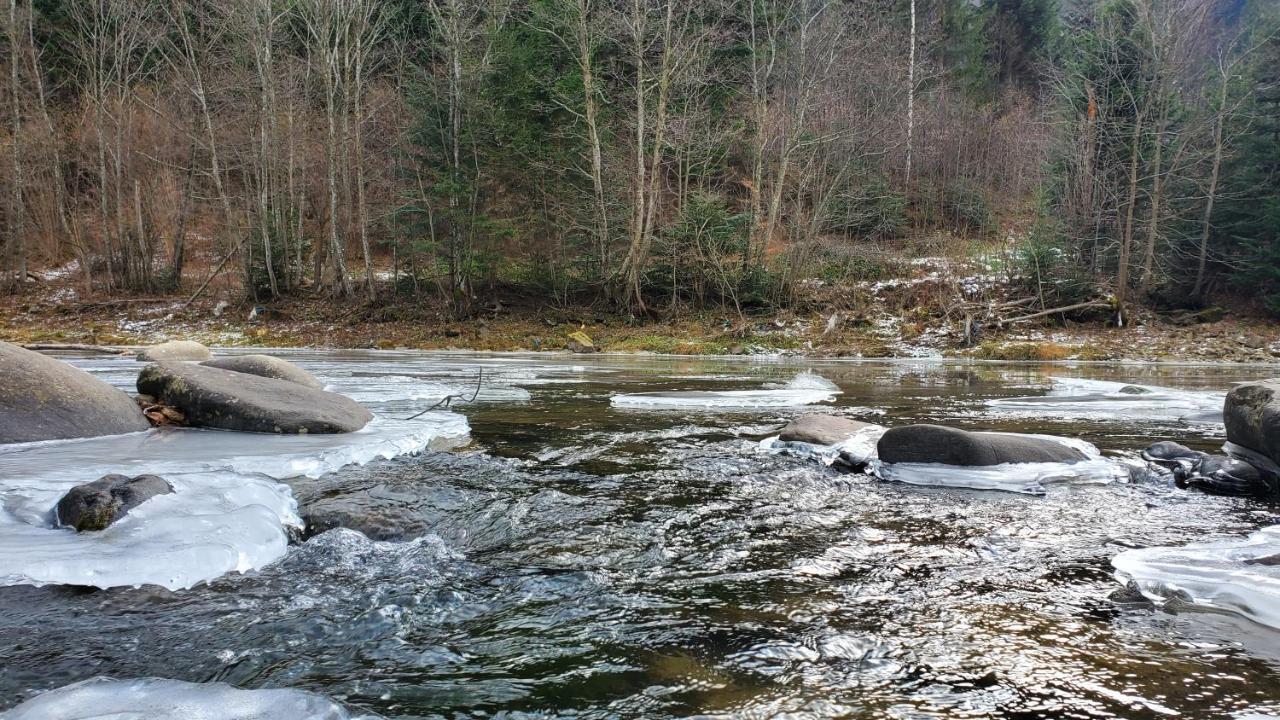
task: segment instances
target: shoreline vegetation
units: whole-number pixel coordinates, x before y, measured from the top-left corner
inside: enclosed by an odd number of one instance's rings
[[[696,356],[733,355],[832,358],[960,358],[1013,361],[1104,361],[1280,363],[1280,323],[1216,306],[1197,311],[1141,311],[1130,328],[1109,327],[1104,308],[1048,313],[1020,323],[978,322],[954,308],[1019,306],[1014,319],[1037,313],[1038,306],[1020,297],[1022,284],[998,273],[979,272],[965,259],[928,258],[911,262],[900,276],[869,281],[811,282],[793,309],[738,315],[732,312],[692,311],[664,319],[638,318],[603,305],[547,304],[544,299],[512,291],[466,320],[454,320],[436,306],[382,292],[379,301],[336,304],[322,294],[298,296],[260,305],[240,298],[233,285],[218,286],[193,302],[184,294],[137,296],[123,294],[80,296],[81,287],[58,268],[32,277],[21,294],[0,298],[0,339],[19,344],[137,346],[168,339],[192,339],[212,346],[352,348],[477,351],[573,351],[575,333],[585,333],[598,352]]]

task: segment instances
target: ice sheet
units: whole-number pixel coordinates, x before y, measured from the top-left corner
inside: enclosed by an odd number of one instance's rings
[[[44,693],[0,715],[0,720],[282,720],[373,720],[375,716],[365,715],[355,719],[342,707],[321,695],[294,689],[239,689],[223,683],[193,683],[169,679],[149,678],[126,680],[98,677]]]
[[[832,402],[841,391],[834,383],[811,373],[801,373],[789,383],[775,388],[755,390],[699,391],[670,391],[613,395],[611,401],[612,406],[630,408],[731,410],[761,408],[790,407]]]
[[[456,444],[469,434],[465,416],[437,410],[410,421],[377,417],[358,433],[286,436],[175,428],[118,436],[0,446],[0,584],[70,584],[105,587],[153,584],[180,590],[231,572],[257,569],[283,556],[287,546],[286,527],[301,525],[290,490],[277,479],[300,476],[316,477],[345,466]],[[162,475],[174,486],[175,493],[151,499],[102,532],[79,533],[52,525],[52,508],[70,488],[110,473]]]
[[[1195,605],[1237,613],[1264,625],[1280,629],[1280,526],[1270,526],[1243,538],[1191,544],[1179,547],[1154,547],[1124,551],[1112,559],[1119,581],[1132,584],[1147,598],[1160,605],[1175,599]]]
[[[929,463],[872,463],[873,473],[881,479],[915,485],[985,490],[994,490],[1032,494],[1045,494],[1046,485],[1067,483],[1078,484],[1098,484],[1123,481],[1129,477],[1128,471],[1122,466],[1109,460],[1100,458],[1073,463],[1013,463],[991,466],[959,466]]]
[[[988,401],[988,405],[1005,413],[1026,416],[1100,420],[1151,421],[1180,421],[1192,423],[1221,423],[1225,393],[1180,389],[1077,378],[1053,378],[1051,391],[1045,395],[995,399]]]

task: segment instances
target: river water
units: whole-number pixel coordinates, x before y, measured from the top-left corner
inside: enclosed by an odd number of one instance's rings
[[[226,682],[239,688],[297,688],[327,696],[352,711],[392,718],[526,717],[1237,718],[1280,713],[1280,632],[1231,614],[1151,603],[1116,580],[1110,559],[1125,549],[1239,537],[1277,521],[1276,508],[1253,500],[1209,497],[1156,481],[1049,485],[1042,495],[915,486],[838,473],[809,460],[767,452],[759,443],[806,407],[716,407],[714,403],[614,403],[615,396],[794,388],[805,372],[834,383],[841,392],[826,404],[802,381],[806,398],[842,414],[887,425],[917,422],[1072,436],[1093,443],[1110,457],[1131,457],[1152,441],[1170,439],[1211,451],[1223,442],[1223,426],[1204,413],[1234,381],[1279,375],[1277,368],[1233,366],[959,364],[941,361],[875,362],[289,351],[279,353],[376,410],[373,434],[316,446],[230,446],[227,435],[193,431],[142,442],[138,437],[0,453],[10,515],[45,506],[59,479],[160,466],[180,476],[189,497],[234,504],[231,478],[262,483],[270,500],[248,531],[293,539],[267,558],[241,553],[231,560],[176,553],[172,578],[132,588],[134,565],[41,540],[28,519],[25,551],[0,537],[1,566],[12,582],[0,590],[0,711],[43,692],[99,676]],[[143,516],[122,553],[158,552],[161,545],[204,547],[161,517]],[[133,360],[86,358],[71,361],[125,388],[141,366]],[[1109,382],[1177,389],[1126,404]],[[482,369],[479,397],[405,421],[447,393],[470,395]],[[94,558],[98,581],[78,579],[75,557]],[[224,545],[235,546],[238,525],[223,523]],[[1011,400],[1053,392],[1061,401]],[[13,579],[45,573],[42,587]],[[18,481],[50,488],[43,496]]]

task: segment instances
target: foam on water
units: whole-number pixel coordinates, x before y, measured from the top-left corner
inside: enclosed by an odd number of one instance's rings
[[[0,715],[3,720],[276,720],[374,720],[374,716],[366,715],[355,718],[345,709],[323,696],[295,689],[241,689],[219,682],[195,683],[159,678],[145,678],[128,680],[97,677],[44,693]]]
[[[808,372],[797,375],[790,383],[773,388],[758,390],[698,391],[670,391],[624,394],[611,396],[611,404],[615,407],[638,408],[673,409],[728,410],[801,406],[834,401],[840,390],[833,382]]]
[[[1159,605],[1175,600],[1194,605],[1237,613],[1264,625],[1280,629],[1280,556],[1280,526],[1270,526],[1243,538],[1191,544],[1179,547],[1152,547],[1122,552],[1111,560],[1118,580],[1134,586],[1147,598]]]
[[[1054,377],[1050,391],[1045,395],[992,399],[987,405],[1008,414],[1023,416],[1099,420],[1150,421],[1179,421],[1191,423],[1221,424],[1225,393],[1187,390],[1078,378]]]

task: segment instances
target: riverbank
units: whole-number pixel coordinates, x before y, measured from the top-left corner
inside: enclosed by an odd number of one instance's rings
[[[1000,278],[915,261],[913,277],[835,285],[812,284],[794,310],[740,317],[732,312],[688,312],[673,319],[639,320],[592,306],[552,305],[543,298],[512,296],[508,304],[482,308],[466,321],[451,320],[430,304],[408,298],[391,301],[338,303],[312,294],[260,306],[227,293],[187,302],[187,296],[129,297],[82,296],[79,287],[63,276],[30,283],[22,295],[0,297],[0,339],[18,343],[62,343],[140,345],[175,338],[193,339],[213,346],[444,349],[491,351],[556,351],[568,349],[571,333],[584,332],[602,352],[696,355],[790,355],[820,357],[964,357],[1005,360],[1280,362],[1280,322],[1233,314],[1218,307],[1197,313],[1137,311],[1129,328],[1108,327],[1098,314],[1072,322],[1058,314],[1001,327],[987,319],[974,342],[965,342],[963,314],[947,309],[948,298],[963,296],[970,302],[997,303],[1009,297]]]

